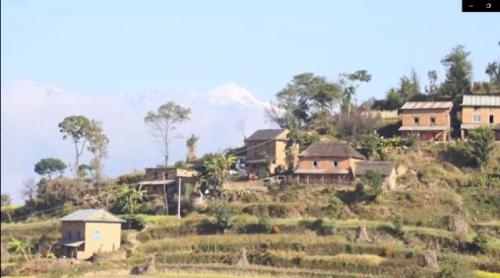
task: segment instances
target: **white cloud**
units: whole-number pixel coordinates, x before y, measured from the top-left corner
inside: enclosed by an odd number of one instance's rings
[[[198,154],[220,150],[233,146],[239,146],[244,142],[240,124],[244,121],[244,129],[246,137],[256,129],[270,126],[264,115],[263,109],[268,104],[257,99],[246,89],[232,82],[219,86],[208,93],[192,88],[166,90],[156,89],[149,92],[134,94],[107,93],[103,94],[69,92],[52,83],[38,84],[28,81],[19,81],[2,88],[1,114],[2,118],[2,144],[1,149],[2,171],[2,190],[13,196],[16,201],[20,201],[20,191],[23,179],[37,175],[33,172],[33,165],[41,158],[51,156],[59,158],[70,164],[74,158],[72,144],[68,141],[64,141],[57,127],[58,123],[68,115],[79,114],[102,121],[104,130],[110,139],[109,156],[105,163],[105,173],[112,176],[134,169],[157,165],[162,162],[160,147],[144,123],[143,118],[147,111],[155,109],[160,105],[171,100],[192,109],[191,121],[179,126],[177,131],[183,138],[192,133],[200,136]],[[171,147],[172,162],[184,158],[185,152],[184,140],[175,140]],[[83,157],[84,163],[89,157]]]

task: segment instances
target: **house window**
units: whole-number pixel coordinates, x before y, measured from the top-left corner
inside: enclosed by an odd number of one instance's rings
[[[313,162],[313,168],[317,168],[318,167],[318,163],[315,159]]]
[[[333,161],[332,163],[333,167],[338,167],[338,161]]]
[[[414,117],[414,125],[419,125],[419,117]]]
[[[67,231],[67,239],[71,240],[72,239],[72,235],[71,231]]]
[[[94,240],[100,240],[100,231],[96,229],[95,231],[94,229],[93,235],[94,236],[92,236]]]
[[[430,120],[431,126],[435,125],[436,123],[436,118],[435,117],[431,117]]]
[[[81,238],[81,234],[79,230],[76,232],[76,239],[80,240]]]
[[[473,122],[480,122],[481,120],[480,115],[473,115]]]
[[[489,123],[492,124],[494,123],[494,115],[490,115],[489,118]]]

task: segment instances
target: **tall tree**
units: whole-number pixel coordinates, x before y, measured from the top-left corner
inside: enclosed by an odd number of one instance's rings
[[[338,84],[330,82],[323,76],[317,76],[312,73],[303,73],[293,77],[292,81],[284,88],[276,94],[277,102],[267,111],[269,118],[282,127],[293,128],[303,128],[307,126],[314,117],[315,114],[322,111],[328,111],[332,116],[339,103],[341,88]]]
[[[89,144],[88,149],[92,154],[92,158],[90,162],[90,165],[94,171],[94,175],[96,182],[100,182],[102,175],[103,165],[102,161],[108,156],[107,148],[109,141],[108,137],[104,133],[102,128],[102,124],[100,121],[92,120],[89,126],[88,131],[88,136]]]
[[[84,116],[80,115],[73,115],[67,117],[58,125],[61,133],[63,133],[63,140],[68,138],[72,140],[74,145],[75,151],[75,158],[74,173],[76,177],[78,175],[79,163],[79,159],[82,154],[86,144],[88,140],[88,129],[90,125],[90,121]]]
[[[2,193],[1,196],[1,201],[0,205],[2,206],[6,206],[11,204],[11,198],[8,194],[4,193]]]
[[[167,102],[166,104],[162,105],[158,108],[156,112],[152,111],[148,112],[144,119],[145,123],[149,125],[152,129],[155,135],[160,138],[164,147],[163,151],[164,151],[165,166],[169,165],[168,164],[169,154],[169,144],[172,139],[171,132],[176,129],[176,125],[186,121],[190,119],[191,110],[178,105],[173,102]]]
[[[440,94],[451,97],[455,105],[459,104],[463,95],[471,93],[472,65],[469,59],[470,52],[467,51],[463,45],[458,45],[447,55],[440,61],[446,69],[446,77],[444,82],[440,88]]]
[[[21,192],[24,198],[30,201],[33,201],[37,193],[38,185],[33,178],[30,178],[23,181],[23,185],[22,192]],[[43,177],[42,180],[44,180]],[[39,182],[42,183],[42,181]]]
[[[53,174],[58,172],[61,176],[64,172],[64,171],[67,167],[65,163],[60,160],[56,158],[44,158],[39,161],[39,162],[35,164],[34,171],[38,174],[42,176],[47,176],[50,181],[51,179]]]
[[[367,70],[359,70],[352,73],[344,73],[339,76],[341,76],[340,83],[343,87],[342,100],[342,112],[345,114],[350,115],[351,108],[355,93],[361,82],[368,82],[372,80],[372,75],[367,72]]]
[[[433,100],[437,92],[438,87],[437,84],[437,77],[438,79],[437,73],[435,70],[427,71],[428,83],[429,81],[428,86],[425,87],[425,90],[428,96]]]
[[[489,76],[489,80],[491,85],[497,93],[500,93],[500,61],[496,61],[488,64],[485,73]]]
[[[188,137],[186,141],[187,153],[186,158],[186,162],[192,162],[196,160],[196,145],[199,139],[199,137],[193,134],[192,135]]]

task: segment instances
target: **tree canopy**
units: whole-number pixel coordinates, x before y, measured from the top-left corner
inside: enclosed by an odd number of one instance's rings
[[[62,161],[56,158],[44,158],[35,164],[34,171],[38,174],[42,176],[47,176],[49,180],[51,179],[53,174],[58,172],[61,176],[63,174],[65,169],[67,168],[66,164]]]

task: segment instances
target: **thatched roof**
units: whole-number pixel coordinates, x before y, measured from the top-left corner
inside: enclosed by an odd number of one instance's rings
[[[389,176],[393,170],[396,166],[396,163],[393,161],[359,161],[356,163],[355,174],[356,175],[360,175],[360,176],[364,175],[369,171],[378,172],[380,175],[385,176]]]
[[[299,157],[340,157],[362,159],[367,159],[362,154],[357,151],[347,144],[338,142],[326,141],[318,141],[313,143],[305,150],[299,154]]]
[[[255,131],[252,135],[245,140],[249,141],[258,141],[271,140],[278,139],[278,137],[287,129],[262,129]]]

